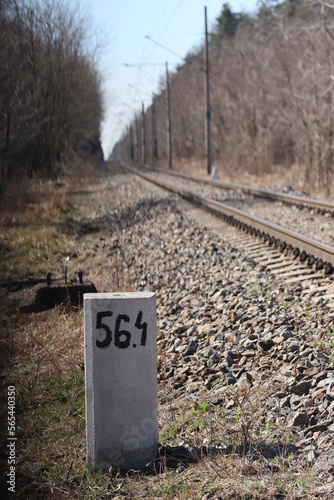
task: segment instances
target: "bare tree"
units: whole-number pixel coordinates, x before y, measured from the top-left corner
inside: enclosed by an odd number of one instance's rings
[[[1,186],[3,190],[7,178],[25,173],[31,176],[35,173],[51,177],[57,175],[66,163],[67,157],[77,151],[83,137],[91,144],[91,151],[100,150],[100,125],[103,114],[102,106],[101,83],[96,68],[93,51],[87,50],[85,25],[82,19],[63,2],[54,0],[36,1],[15,0],[11,1],[0,0],[0,62],[4,76],[0,84],[0,148]]]
[[[213,160],[231,172],[246,170],[253,174],[259,175],[279,167],[286,170],[297,164],[306,186],[318,186],[329,193],[332,185],[333,170],[334,104],[334,10],[307,0],[287,4],[265,3],[254,17],[238,15],[233,17],[239,21],[229,36],[220,36],[216,29],[210,45],[212,150]],[[176,160],[203,160],[205,152],[204,129],[205,108],[204,103],[204,76],[203,47],[190,55],[171,77],[170,86],[173,133],[173,150]],[[156,99],[157,109],[157,122],[160,163],[167,162],[165,90],[163,86]]]

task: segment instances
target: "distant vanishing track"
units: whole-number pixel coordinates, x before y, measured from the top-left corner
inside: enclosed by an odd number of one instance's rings
[[[325,274],[332,274],[334,270],[334,246],[327,244],[263,218],[227,204],[199,194],[194,191],[181,186],[175,182],[171,183],[162,178],[162,175],[157,176],[132,167],[128,167],[135,173],[149,181],[178,194],[187,200],[218,215],[228,223],[262,240],[269,245],[294,256],[317,270],[321,270]],[[278,194],[265,190],[256,189],[238,184],[233,184],[228,183],[229,189],[241,189],[253,195],[275,199],[291,203],[297,203],[326,212],[334,212],[334,204],[327,203],[317,200]],[[208,184],[212,184],[216,187],[227,187],[225,182],[200,179]],[[176,175],[191,180],[195,180],[190,174],[177,173]],[[201,181],[197,176],[196,181]]]

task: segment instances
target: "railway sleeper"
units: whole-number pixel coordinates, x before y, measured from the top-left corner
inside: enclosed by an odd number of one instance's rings
[[[327,262],[325,263],[323,268],[324,272],[325,275],[329,275],[334,273],[334,269],[331,263]]]
[[[286,246],[283,252],[285,256],[286,255],[287,256],[292,254],[293,250],[293,248],[291,244],[290,244],[286,245]]]
[[[302,251],[299,256],[300,261],[304,263],[308,259],[309,255],[306,253],[308,252]]]
[[[283,241],[280,244],[279,249],[283,254],[284,252],[287,247],[287,243]]]
[[[251,235],[260,239],[265,243],[272,247],[280,250],[285,255],[306,264],[315,270],[322,270],[324,275],[330,275],[334,273],[334,268],[331,263],[325,262],[320,258],[316,258],[315,256],[311,255],[304,251],[301,252],[299,248],[287,243],[247,224],[237,220],[234,216],[227,215],[210,208],[209,211],[211,213],[233,227],[235,227]],[[195,204],[201,208],[201,204],[196,201]],[[190,201],[194,203],[194,199]]]
[[[332,217],[334,217],[334,212],[330,210],[328,210],[324,208],[319,207],[309,206],[307,204],[292,202],[285,200],[281,202],[283,203],[282,204],[289,207],[294,206],[298,207],[301,210],[305,210],[305,209],[312,213],[324,216],[324,215],[328,214]]]

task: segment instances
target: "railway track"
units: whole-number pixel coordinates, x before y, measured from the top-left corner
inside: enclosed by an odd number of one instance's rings
[[[332,214],[334,217],[334,203],[307,197],[303,197],[295,195],[279,193],[269,189],[251,187],[240,183],[232,183],[217,179],[205,178],[205,177],[193,175],[185,172],[181,172],[161,169],[160,172],[165,175],[182,179],[193,182],[196,182],[203,185],[204,184],[226,190],[230,190],[239,191],[256,197],[270,199],[274,201],[279,201],[291,205],[296,205],[303,208],[313,209],[314,210],[321,214]],[[152,172],[156,172],[156,170],[148,168],[148,170]]]
[[[202,195],[174,181],[176,177],[186,179],[188,185],[193,182],[193,178],[188,174],[175,174],[173,183],[170,182],[170,173],[157,175],[132,168],[130,169],[148,181],[178,194],[184,199],[181,206],[187,217],[196,220],[210,229],[223,235],[230,244],[246,252],[248,258],[258,264],[263,271],[269,272],[286,283],[292,283],[299,284],[299,293],[320,305],[324,303],[334,309],[334,246],[278,224],[236,207]],[[317,217],[322,217],[326,222],[331,221],[333,205],[320,201],[318,207],[314,204],[319,200],[310,199],[310,206],[307,198],[302,198],[303,210],[311,211],[313,218],[315,210],[319,212]],[[259,197],[263,200],[267,199],[264,194],[253,194],[253,189],[246,186],[234,185],[229,185],[229,189],[236,189],[254,197]],[[275,193],[271,192],[269,198],[270,202],[286,203],[280,194],[276,198]],[[212,185],[216,189],[225,183],[210,180],[206,180],[206,184]],[[289,196],[289,205],[295,205],[295,198],[299,205],[300,197]],[[242,202],[244,208],[247,203],[247,197]],[[263,193],[267,190],[254,190]],[[199,183],[199,179],[195,178],[195,182]],[[265,210],[263,202],[261,210]],[[291,211],[291,207],[285,209]]]

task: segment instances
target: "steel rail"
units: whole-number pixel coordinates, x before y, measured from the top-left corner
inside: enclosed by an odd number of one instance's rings
[[[260,217],[252,215],[246,212],[223,203],[200,195],[192,191],[172,184],[140,171],[132,167],[126,167],[131,171],[149,181],[172,192],[174,192],[192,202],[218,214],[226,217],[230,223],[241,224],[244,229],[255,230],[259,236],[263,236],[267,235],[296,249],[299,249],[299,253],[305,252],[308,256],[312,256],[316,259],[320,259],[324,263],[329,263],[331,267],[334,267],[334,247],[296,232],[274,223],[272,223]]]
[[[150,171],[160,172],[165,174],[192,180],[196,182],[207,184],[224,189],[237,190],[259,197],[265,197],[277,201],[282,201],[287,203],[305,206],[318,209],[318,210],[328,212],[334,213],[334,203],[313,198],[309,198],[293,195],[278,193],[269,189],[253,187],[239,183],[234,183],[215,179],[211,179],[201,176],[179,171],[162,169],[156,170],[149,168]],[[145,169],[149,169],[146,166]]]

